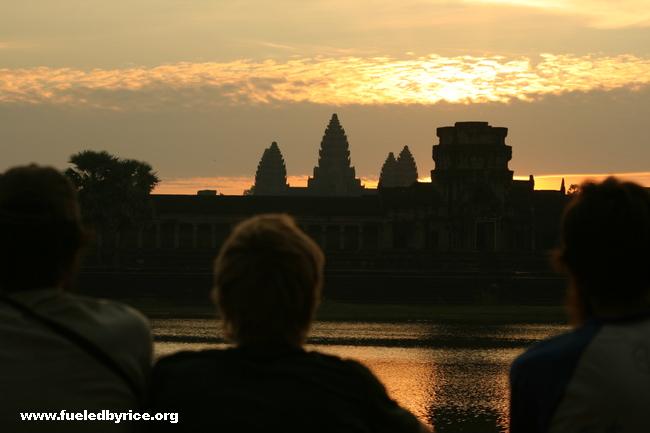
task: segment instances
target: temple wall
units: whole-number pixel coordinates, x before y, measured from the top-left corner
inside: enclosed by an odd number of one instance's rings
[[[181,197],[173,212],[165,211],[163,204],[176,201],[175,197],[163,197],[154,219],[136,229],[125,230],[116,234],[100,233],[88,259],[86,266],[104,267],[117,266],[130,269],[171,267],[184,269],[209,270],[212,260],[234,226],[240,221],[255,213],[276,212],[280,211],[292,214],[304,231],[316,241],[325,252],[329,266],[345,269],[353,268],[384,269],[396,268],[411,269],[435,268],[432,257],[452,268],[456,254],[482,256],[493,254],[512,255],[515,267],[517,255],[543,256],[551,246],[548,241],[540,241],[540,237],[555,239],[551,233],[556,226],[547,221],[534,221],[529,218],[482,217],[474,215],[459,216],[446,214],[443,207],[403,207],[391,210],[389,200],[380,196],[366,197],[364,202],[354,206],[358,199],[349,199],[342,204],[335,198],[322,198],[318,201],[323,209],[306,206],[304,197],[270,197],[266,203],[273,203],[273,208],[253,202],[251,209],[240,209],[243,202],[253,199],[247,197],[223,199],[217,196],[209,199],[220,207],[212,211],[195,209],[195,205],[207,199],[190,196]],[[546,212],[547,218],[559,221],[559,208]],[[470,263],[462,265],[462,259],[459,266],[476,266]],[[354,215],[351,209],[363,214]]]

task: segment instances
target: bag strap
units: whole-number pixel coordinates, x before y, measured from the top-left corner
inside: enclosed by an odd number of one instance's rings
[[[76,345],[123,380],[141,404],[143,401],[143,392],[131,376],[127,374],[114,358],[109,355],[101,348],[86,337],[79,333],[47,317],[42,315],[25,305],[9,297],[4,294],[0,293],[0,301],[1,301],[19,311],[25,316],[41,324]]]

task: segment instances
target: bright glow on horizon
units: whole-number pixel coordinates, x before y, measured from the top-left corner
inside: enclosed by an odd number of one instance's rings
[[[425,57],[402,59],[382,57],[295,58],[285,62],[241,60],[222,63],[176,63],[149,68],[101,69],[86,70],[63,68],[0,69],[0,103],[55,104],[96,107],[116,110],[159,109],[171,103],[186,107],[207,107],[223,104],[240,105],[244,104],[309,103],[330,105],[435,104],[442,102],[461,104],[497,102],[506,103],[517,100],[532,101],[547,95],[625,88],[635,89],[650,84],[650,59],[629,55],[609,56],[582,56],[543,54],[537,59],[525,57],[507,58],[501,56],[485,57],[468,56],[446,57],[433,54]]]
[[[567,190],[571,184],[579,184],[589,180],[598,182],[603,180],[610,176],[618,177],[621,180],[635,182],[646,187],[650,187],[650,172],[629,172],[625,173],[594,173],[572,174],[556,174],[538,175],[534,176],[535,182],[535,189],[540,190],[559,190],[563,178],[565,181],[565,186]],[[528,179],[528,177],[524,177],[523,179]]]
[[[200,177],[169,179],[165,179],[154,189],[153,194],[171,194],[194,195],[200,190],[212,189],[217,191],[218,194],[231,195],[240,195],[254,185],[254,177],[238,176],[240,177]],[[309,175],[295,175],[287,177],[287,181],[291,187],[306,187],[308,182]],[[378,183],[378,179],[370,177],[361,177],[362,183],[366,188],[376,188]]]
[[[201,177],[163,180],[152,193],[157,194],[168,194],[195,195],[199,189],[216,189],[219,194],[230,195],[240,195],[254,184],[254,177],[239,176],[241,177]],[[601,181],[610,176],[615,176],[623,180],[635,182],[646,187],[650,187],[650,172],[630,172],[626,173],[601,173],[579,174],[557,174],[535,175],[535,190],[559,190],[563,177],[565,181],[565,186],[567,190],[571,184],[579,184],[587,180]],[[288,183],[293,187],[303,187],[307,186],[308,175],[288,176]],[[376,188],[378,183],[378,177],[361,177],[362,183],[367,188]],[[431,182],[430,176],[418,178],[419,182]],[[515,176],[515,180],[528,180],[528,176]]]

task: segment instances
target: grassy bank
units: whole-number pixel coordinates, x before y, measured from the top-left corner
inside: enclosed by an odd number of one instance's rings
[[[317,320],[328,321],[381,321],[400,322],[417,321],[469,323],[563,323],[567,321],[563,307],[559,306],[494,305],[431,305],[346,303],[327,300],[322,302],[317,312]],[[123,300],[152,318],[211,318],[216,316],[214,308],[207,300],[204,304],[186,303],[166,299],[141,298]]]

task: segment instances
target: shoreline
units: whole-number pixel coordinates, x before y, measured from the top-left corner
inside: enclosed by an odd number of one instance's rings
[[[467,305],[438,305],[355,303],[325,300],[320,304],[315,317],[315,321],[362,322],[414,322],[484,324],[515,323],[568,323],[564,306],[508,305],[477,304]],[[137,309],[151,319],[218,319],[218,314],[214,306],[207,300],[204,304],[194,303],[185,303],[173,299],[129,298],[131,299],[119,299]]]

